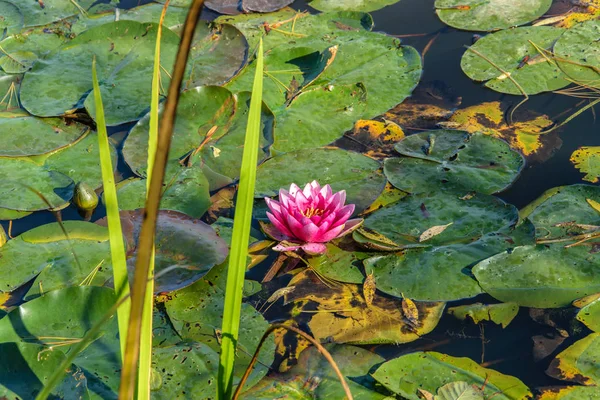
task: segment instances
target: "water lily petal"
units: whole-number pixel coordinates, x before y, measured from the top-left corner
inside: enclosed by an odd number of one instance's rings
[[[297,237],[301,240],[306,242],[319,241],[321,240],[317,240],[318,236],[320,236],[320,231],[319,227],[311,222],[301,227],[301,232],[294,232],[296,233],[300,233]]]
[[[322,254],[326,253],[327,249],[326,245],[322,243],[306,243],[301,246],[302,249],[308,254],[315,255]]]
[[[269,237],[277,241],[288,240],[290,239],[290,237],[282,233],[282,224],[278,226],[279,222],[277,220],[276,223],[272,224],[261,222],[260,225],[264,233]],[[284,229],[288,228],[283,227]]]
[[[319,235],[318,234],[314,241],[319,242],[327,242],[331,240],[332,240],[340,235],[344,228],[344,227],[345,226],[341,225],[336,227],[321,231]]]
[[[294,238],[302,240],[302,237],[301,239],[303,225],[293,216],[293,215],[289,214],[286,216],[287,226],[292,235],[291,237]]]
[[[301,192],[301,189],[294,183],[292,183],[290,187],[289,194],[293,197],[295,197],[298,192]]]
[[[320,194],[322,195],[324,199],[327,199],[331,197],[332,195],[332,190],[329,184],[327,184],[320,190]]]
[[[276,240],[285,240],[293,237],[293,234],[289,228],[281,221],[268,211],[267,216],[273,225],[274,229],[268,232],[264,232]],[[278,235],[275,231],[275,228],[279,233]]]

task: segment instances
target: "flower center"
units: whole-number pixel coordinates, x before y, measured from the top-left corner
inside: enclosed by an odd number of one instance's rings
[[[303,216],[309,218],[316,215],[319,216],[323,215],[324,211],[325,210],[323,210],[316,208],[311,207],[306,209],[301,212]]]

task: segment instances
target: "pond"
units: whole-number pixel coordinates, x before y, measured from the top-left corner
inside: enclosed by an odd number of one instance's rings
[[[600,97],[600,2],[565,0],[385,0],[239,1],[249,14],[227,15],[239,3],[212,0],[203,11],[188,61],[169,155],[156,237],[156,264],[150,392],[152,399],[216,398],[228,262],[234,237],[233,221],[248,118],[260,37],[264,46],[264,67],[258,162],[248,261],[233,379],[237,386],[264,332],[274,323],[296,327],[326,347],[355,399],[600,399],[600,240],[600,143],[594,106]],[[0,136],[0,221],[9,236],[0,251],[0,360],[0,398],[33,399],[44,389],[57,369],[116,301],[107,214],[98,143],[100,122],[91,71],[95,56],[110,141],[108,158],[113,162],[130,282],[134,274],[147,180],[153,57],[162,4],[138,0],[56,0],[34,1],[0,0]],[[280,326],[265,342],[239,398],[341,399],[346,395],[330,363],[305,338]],[[112,317],[71,362],[66,375],[51,391],[53,398],[117,399],[121,375],[118,317]],[[165,20],[161,46],[159,91],[164,101],[189,0],[172,0]],[[83,212],[78,196],[97,196],[99,205]]]

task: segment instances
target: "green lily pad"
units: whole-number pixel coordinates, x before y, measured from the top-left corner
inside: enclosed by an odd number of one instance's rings
[[[7,157],[17,157],[44,154],[66,146],[75,141],[85,134],[90,128],[76,122],[67,124],[63,119],[57,118],[37,118],[19,110],[15,112],[0,112],[0,129],[3,144],[0,150],[0,156]]]
[[[215,190],[231,182],[239,176],[243,148],[242,144],[245,133],[250,98],[249,93],[241,93],[235,96],[225,88],[213,86],[195,88],[182,93],[179,103],[176,122],[169,157],[171,164],[168,175],[176,173],[181,169],[179,160],[191,155],[187,164],[203,170],[209,181],[211,190]],[[147,115],[130,131],[123,148],[124,158],[135,173],[144,177],[146,173],[149,115]],[[272,141],[274,118],[269,109],[264,105],[261,118],[262,128],[261,148],[259,150],[259,160],[264,160],[268,154],[266,149]]]
[[[89,132],[88,134],[72,144],[56,152],[38,157],[30,158],[37,163],[43,163],[44,168],[61,173],[69,177],[76,182],[84,182],[94,189],[96,189],[102,186],[102,180],[100,164],[100,157],[98,147],[98,137],[96,132]],[[109,142],[113,168],[117,169],[117,152],[113,145]]]
[[[118,20],[126,20],[135,21],[143,23],[158,23],[162,12],[163,4],[151,3],[128,9],[119,9],[119,15]],[[84,16],[80,15],[72,26],[70,31],[77,36],[84,31],[93,27],[112,22],[117,20],[115,10],[110,10],[99,14]],[[169,29],[175,31],[185,22],[185,18],[188,11],[182,8],[170,7],[166,13],[163,25]]]
[[[447,384],[438,389],[437,395],[434,398],[434,400],[484,400],[483,391],[478,388],[468,384],[467,382],[459,381],[455,381]]]
[[[553,0],[530,0],[520,1],[516,3],[510,0],[436,0],[435,6],[438,17],[446,24],[459,29],[481,31],[492,31],[500,29],[504,29],[527,23],[541,17],[551,6]]]
[[[435,393],[437,389],[451,382],[462,381],[476,385],[484,390],[484,396],[492,396],[496,399],[511,400],[525,400],[533,395],[519,379],[480,366],[469,358],[459,358],[435,352],[415,352],[387,361],[371,375],[389,390],[410,400],[419,400],[418,390],[419,388]]]
[[[178,211],[188,215],[193,218],[201,218],[202,216],[211,205],[208,181],[200,169],[191,167],[192,168],[181,168],[180,173],[166,178],[166,182],[160,204],[160,209]],[[147,179],[132,179],[121,182],[118,186],[118,196],[119,208],[122,210],[134,210],[145,206]]]
[[[600,22],[596,19],[577,24],[567,31],[559,39],[554,47],[555,55],[561,68],[568,77],[574,80],[581,85],[596,87],[600,87],[600,44],[597,39],[600,33]]]
[[[369,13],[351,11],[314,14],[296,11],[290,8],[285,8],[279,11],[267,14],[242,14],[234,16],[221,16],[215,20],[221,23],[229,23],[240,29],[249,42],[251,48],[255,48],[258,43],[258,39],[262,37],[264,42],[264,49],[267,50],[290,42],[292,38],[289,33],[293,30],[295,39],[310,36],[318,37],[329,31],[337,33],[345,30],[370,31],[375,23]],[[269,31],[266,37],[265,23],[278,29]]]
[[[26,300],[39,295],[41,291],[45,292],[68,286],[78,285],[100,265],[90,284],[102,285],[112,276],[109,243],[106,229],[91,223],[78,221],[65,221],[64,226],[71,240],[67,240],[61,230],[58,223],[52,223],[40,226],[24,233],[7,242],[4,246],[0,247],[0,272],[3,277],[2,291],[12,290],[39,274],[37,280],[42,286],[34,284],[25,296]],[[76,255],[76,260],[73,255],[73,251]]]
[[[51,208],[58,208],[65,205],[72,197],[74,186],[74,182],[67,176],[59,172],[38,165],[26,159],[20,159],[0,158],[0,207],[20,211],[30,211],[45,210]],[[46,201],[39,197],[38,192],[43,195]]]
[[[516,224],[519,218],[517,209],[493,196],[478,194],[465,198],[453,192],[441,191],[432,193],[410,195],[393,204],[383,207],[369,215],[362,226],[384,235],[402,248],[439,246],[457,243],[470,243],[489,233],[500,231]],[[437,233],[433,237],[426,232]]]
[[[473,269],[473,273],[484,291],[504,302],[513,302],[526,307],[547,308],[566,307],[574,300],[600,291],[600,256],[596,253],[590,253],[588,246],[579,246],[567,248],[561,243],[534,246],[530,245],[517,247],[509,251],[498,254],[479,263]]]
[[[252,400],[270,400],[278,398],[301,399],[340,399],[345,398],[345,394],[337,376],[327,361],[316,348],[310,347],[301,353],[297,364],[284,374],[265,378],[252,388],[241,395],[241,399]],[[383,400],[386,396],[375,391],[373,379],[369,376],[369,372],[378,364],[384,361],[383,358],[365,349],[348,345],[326,345],[328,350],[343,374],[352,394],[354,399],[369,400]],[[319,382],[313,388],[312,382]]]
[[[322,255],[309,257],[308,261],[312,268],[320,274],[330,279],[341,282],[358,284],[362,284],[364,280],[364,276],[362,272],[362,260],[373,254],[362,252],[344,250],[328,242],[327,247],[327,253]]]
[[[581,308],[577,314],[576,318],[590,329],[596,332],[600,332],[600,300],[596,300],[591,303]]]
[[[21,85],[20,96],[23,107],[32,114],[39,116],[54,116],[63,114],[72,108],[85,107],[91,116],[95,116],[95,106],[91,94],[92,84],[90,69],[93,56],[97,57],[100,86],[103,98],[112,100],[105,102],[106,125],[116,125],[138,119],[150,104],[152,70],[157,28],[156,24],[144,24],[132,21],[118,21],[91,28],[38,61],[26,75]],[[172,65],[179,38],[176,34],[166,29],[162,32],[161,53],[161,65]],[[168,85],[169,77],[164,72],[161,77],[163,85]],[[64,76],[70,76],[68,80],[58,79]]]
[[[366,273],[373,272],[379,290],[396,297],[407,296],[414,300],[445,301],[473,297],[482,291],[466,269],[479,261],[520,243],[524,244],[533,243],[533,232],[530,225],[513,228],[519,218],[515,208],[492,196],[478,194],[465,198],[453,192],[440,191],[426,194],[419,194],[408,196],[393,204],[375,211],[366,218],[363,226],[388,238],[394,245],[393,250],[409,249],[402,253],[375,256],[364,261]],[[369,238],[362,238],[362,242],[368,246]]]
[[[600,202],[600,188],[596,186],[579,184],[552,188],[545,192],[537,199],[520,211],[520,217],[529,219],[536,226],[536,239],[541,240],[563,240],[567,243],[577,241],[577,236],[600,228],[600,210],[596,210],[587,200]]]
[[[219,336],[222,323],[222,317],[226,280],[226,270],[227,264],[226,262],[214,268],[200,280],[190,286],[172,293],[165,303],[167,313],[173,325],[183,340],[190,340],[206,344],[216,352],[220,351]],[[242,304],[240,330],[234,372],[234,384],[238,383],[263,333],[268,327],[268,323],[257,310],[248,304]],[[247,383],[248,388],[257,383],[267,372],[265,365],[272,365],[274,350],[273,339],[268,339],[262,348],[256,365]],[[214,363],[211,367],[214,375],[217,373],[218,363]]]
[[[448,313],[461,320],[465,320],[467,316],[475,323],[477,324],[482,321],[491,321],[502,326],[504,328],[512,321],[519,311],[519,305],[512,303],[488,304],[477,303],[468,305],[452,307],[448,308]]]
[[[368,12],[375,11],[398,2],[400,0],[340,0],[342,1],[334,0],[313,0],[308,4],[312,7],[322,12],[339,11],[344,11],[348,10],[353,11],[359,11]]]
[[[0,208],[0,220],[14,220],[18,219],[23,218],[31,214],[33,212],[29,212],[19,211],[3,208]]]
[[[49,24],[78,14],[81,12],[74,1],[68,0],[54,0],[46,2],[13,0],[5,0],[1,3],[13,4],[12,5],[17,7],[23,17],[23,21],[24,27],[40,26]],[[77,4],[85,10],[92,6],[96,0],[76,0]],[[4,10],[13,10],[8,6],[2,4],[0,10],[0,15],[4,15]]]
[[[188,398],[193,394],[194,399],[208,399],[215,398],[217,391],[217,367],[219,363],[219,354],[211,347],[203,343],[184,343],[169,347],[154,348],[152,355],[152,366],[153,384],[151,388],[152,399],[163,399],[167,400]]]
[[[7,37],[0,42],[0,46],[2,50],[0,53],[0,66],[5,72],[13,74],[22,73],[30,69],[33,64],[39,57],[44,55],[57,48],[68,40],[63,30],[47,28],[44,29],[38,28],[28,31]]]
[[[277,133],[273,147],[280,151],[288,151],[325,145],[341,137],[344,132],[352,128],[356,120],[367,119],[380,114],[395,106],[409,96],[419,80],[422,70],[420,57],[414,48],[402,45],[393,37],[367,31],[362,25],[363,17],[360,13],[339,13],[331,15],[312,16],[300,14],[289,19],[290,24],[278,24],[276,20],[290,13],[279,14],[268,21],[279,27],[265,38],[265,100],[277,118]],[[233,92],[251,90],[254,61],[227,85]],[[264,25],[255,25],[255,21],[237,17],[223,20],[235,24],[246,34],[261,35]],[[338,21],[338,17],[354,20],[353,24],[362,27],[357,29]],[[373,66],[386,73],[370,74]],[[291,23],[294,19],[293,34],[284,35],[292,28]]]
[[[205,275],[215,266],[223,262],[228,254],[228,246],[214,231],[211,226],[176,211],[161,210],[158,216],[155,240],[155,275],[155,293],[170,292],[190,285]],[[121,211],[121,223],[129,257],[127,261],[130,277],[132,282],[135,268],[137,243],[144,215],[144,209],[133,211]],[[95,223],[105,226],[108,221],[104,218]]]
[[[464,131],[436,130],[408,136],[396,145],[396,149],[403,157],[385,159],[384,172],[389,181],[397,188],[411,193],[428,192],[450,187],[464,193],[471,191],[488,194],[499,192],[509,187],[518,176],[524,165],[524,159],[520,154],[512,150],[506,142],[480,133],[470,134]]]
[[[276,196],[281,188],[288,189],[293,182],[302,187],[306,184],[316,179],[321,185],[330,184],[333,191],[345,190],[347,195],[347,204],[356,204],[356,212],[363,210],[375,200],[382,191],[385,185],[385,177],[381,174],[379,162],[360,154],[336,148],[322,148],[320,149],[306,149],[279,155],[268,160],[258,167],[255,189],[255,198]]]
[[[4,361],[0,366],[0,395],[7,399],[28,399],[36,397],[65,358],[64,354],[59,351],[50,351],[44,346],[35,343],[17,342],[0,343],[0,356]],[[82,372],[72,367],[67,374],[67,378],[53,390],[51,396],[62,399],[71,400],[88,399],[87,379]]]
[[[2,20],[0,20],[0,31],[4,32],[5,30],[7,36],[16,33],[20,31],[24,23],[24,19],[23,15],[18,7],[12,3],[7,1],[0,1],[0,15],[2,15]]]
[[[47,348],[52,345],[54,352],[67,353],[73,344],[65,343],[67,339],[80,339],[114,304],[116,298],[113,289],[90,286],[76,286],[49,292],[43,296],[28,302],[13,310],[4,318],[0,320],[0,343],[15,342],[38,343]],[[74,365],[81,368],[86,378],[89,391],[103,398],[116,398],[120,379],[120,371],[121,365],[116,316],[104,324],[98,338],[93,342],[75,358]]]
[[[598,365],[598,358],[600,355],[600,333],[594,333],[576,342],[562,352],[552,361],[547,370],[547,374],[557,379],[575,382],[580,384],[596,386],[600,381],[600,369]]]
[[[556,41],[566,31],[561,28],[539,26],[535,27],[523,27],[498,32],[485,36],[465,52],[461,60],[461,68],[468,77],[476,81],[486,81],[485,86],[498,92],[516,95],[531,95],[559,89],[571,84],[558,65],[540,52],[535,46],[543,50],[550,50]],[[505,9],[515,8],[512,6]]]

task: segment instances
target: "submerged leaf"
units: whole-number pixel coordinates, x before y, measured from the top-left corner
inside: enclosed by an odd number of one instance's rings
[[[471,318],[473,322],[477,324],[482,321],[491,321],[502,326],[504,328],[512,321],[519,311],[519,306],[514,303],[487,304],[476,303],[468,305],[452,307],[448,309],[448,313],[461,320],[465,320],[467,316]]]

